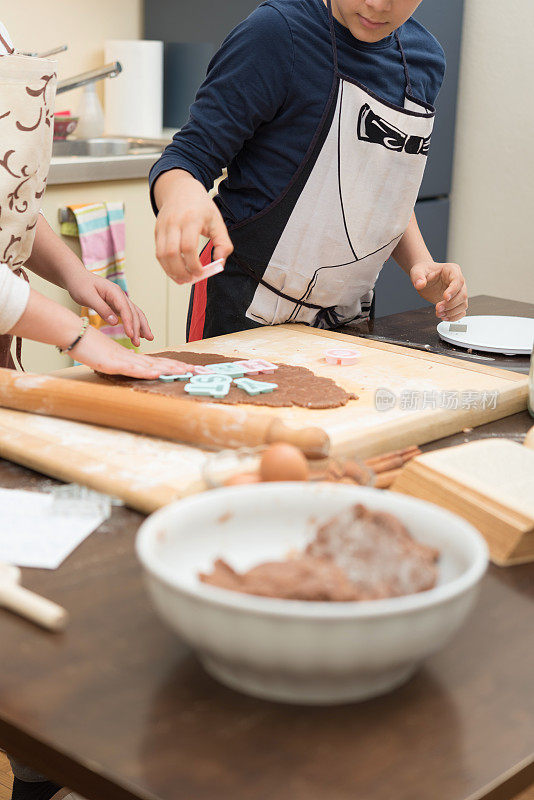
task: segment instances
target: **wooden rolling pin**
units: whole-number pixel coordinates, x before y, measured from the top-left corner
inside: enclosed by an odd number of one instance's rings
[[[51,631],[62,631],[66,626],[68,619],[68,613],[64,608],[49,600],[20,586],[20,570],[16,567],[5,564],[0,564],[0,606],[12,611]]]
[[[310,458],[326,457],[330,448],[330,439],[324,430],[315,427],[296,429],[289,428],[276,415],[252,413],[242,406],[194,402],[181,397],[171,398],[161,395],[133,391],[127,388],[29,373],[23,374],[0,368],[0,406],[23,411],[110,427],[206,447],[224,447],[255,446],[281,441],[296,445]]]

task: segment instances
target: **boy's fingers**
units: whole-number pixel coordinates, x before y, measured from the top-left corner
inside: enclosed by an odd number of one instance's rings
[[[465,314],[466,310],[467,312],[468,305],[467,301],[462,301],[462,302],[455,304],[444,312],[444,316],[447,318],[451,318],[452,315],[456,315],[460,313]]]
[[[410,276],[412,281],[413,286],[418,290],[425,288],[427,281],[426,271],[424,267],[414,267],[411,272]]]
[[[156,257],[166,272],[173,280],[179,284],[187,282],[187,271],[183,260],[180,251],[181,234],[179,229],[171,225],[165,228],[157,229],[156,234]]]
[[[200,231],[201,226],[195,222],[191,222],[182,230],[181,241],[181,253],[187,270],[192,277],[198,277],[202,272],[202,266],[198,254],[198,250]]]
[[[454,322],[463,319],[465,316],[465,311],[463,311],[456,313],[447,315],[447,321]]]
[[[221,215],[217,213],[212,220],[208,235],[211,239],[213,244],[213,250],[212,259],[217,260],[221,258],[226,259],[232,253],[234,248],[229,235],[227,228]]]
[[[467,291],[465,287],[461,287],[457,292],[453,294],[450,300],[446,301],[441,300],[436,306],[436,310],[440,313],[446,313],[461,303],[467,303]]]
[[[463,279],[459,277],[454,277],[450,282],[447,288],[444,293],[443,298],[445,302],[449,302],[454,299],[456,295],[460,292],[463,286]]]

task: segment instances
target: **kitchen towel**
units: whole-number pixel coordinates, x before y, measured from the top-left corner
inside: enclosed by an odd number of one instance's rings
[[[125,232],[124,203],[120,202],[104,202],[79,205],[73,204],[68,206],[70,220],[61,223],[60,230],[63,235],[79,237],[82,259],[87,269],[96,275],[103,277],[117,284],[127,294],[127,287],[124,268]],[[90,324],[126,347],[135,349],[125,332],[121,319],[117,325],[112,326],[91,309],[82,308],[82,315],[89,317]]]
[[[163,41],[132,40],[108,40],[105,44],[105,62],[119,61],[123,71],[115,78],[105,81],[105,129],[107,134],[133,137],[160,138],[162,134],[163,110]]]

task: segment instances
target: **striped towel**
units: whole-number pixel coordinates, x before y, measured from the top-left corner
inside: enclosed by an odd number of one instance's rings
[[[124,267],[125,235],[124,204],[120,202],[101,202],[103,203],[73,204],[68,206],[70,220],[60,224],[60,230],[63,235],[78,237],[80,242],[83,263],[93,274],[106,278],[117,284],[128,295]],[[117,325],[111,326],[92,309],[82,308],[82,316],[88,316],[90,324],[126,347],[136,349],[127,336],[120,319]]]

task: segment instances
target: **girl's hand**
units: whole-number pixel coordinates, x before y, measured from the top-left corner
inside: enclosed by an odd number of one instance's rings
[[[79,342],[69,353],[74,359],[97,371],[109,374],[117,374],[142,379],[156,379],[163,374],[182,374],[187,371],[187,365],[181,362],[165,358],[161,358],[138,354],[124,347],[95,329],[90,327]]]
[[[436,305],[436,316],[447,321],[455,321],[464,317],[468,308],[468,294],[465,279],[458,264],[450,263],[439,263],[432,261],[414,263],[410,271],[410,277],[415,288],[422,297]]]
[[[104,278],[92,274],[87,270],[75,272],[70,279],[67,288],[72,299],[81,306],[85,306],[95,311],[107,322],[111,325],[117,325],[120,316],[127,335],[135,346],[139,346],[141,337],[152,342],[154,337],[145,315],[141,309],[136,306],[119,286]]]

